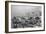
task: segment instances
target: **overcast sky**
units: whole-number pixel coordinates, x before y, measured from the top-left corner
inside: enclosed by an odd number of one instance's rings
[[[11,5],[11,9],[12,13],[11,11],[12,16],[10,17],[19,16],[27,16],[29,12],[30,16],[34,15],[31,13],[34,12],[38,14],[39,14],[39,13],[41,10],[41,6],[35,6],[23,5]]]

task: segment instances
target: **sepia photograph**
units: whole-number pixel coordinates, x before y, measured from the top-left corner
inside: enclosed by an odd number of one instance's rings
[[[8,7],[8,12],[9,10],[8,15],[9,15],[8,18],[8,26],[7,24],[8,28],[8,32],[20,32],[23,31],[21,32],[30,31],[44,31],[44,26],[45,28],[44,24],[45,26],[44,22],[45,18],[44,20],[44,3],[37,3],[33,2],[35,3],[31,2],[7,2],[9,3],[7,9]],[[7,10],[6,9],[6,11],[7,11]]]

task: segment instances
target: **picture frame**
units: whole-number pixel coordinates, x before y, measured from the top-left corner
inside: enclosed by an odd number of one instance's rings
[[[20,33],[20,32],[37,32],[37,31],[45,31],[45,3],[40,3],[40,2],[24,2],[24,1],[5,1],[5,31],[6,33]],[[19,19],[19,22],[16,22],[14,23],[14,19],[16,19],[16,18]],[[28,20],[28,18],[30,18],[30,17],[32,18],[32,21]],[[36,16],[39,20],[38,21],[37,20],[35,20],[36,19]],[[38,22],[38,24],[35,23],[33,23],[37,21]],[[15,24],[12,24],[12,22]],[[20,17],[18,18],[18,16]],[[25,20],[23,21],[23,19]],[[31,23],[30,25],[29,23]],[[40,25],[38,26],[38,24]],[[39,23],[40,20],[40,23]],[[39,16],[39,15],[41,15]],[[14,19],[13,18],[14,17]],[[15,18],[15,17],[17,17]],[[22,18],[22,17],[24,17]],[[13,21],[11,22],[11,21]],[[13,26],[13,25],[15,25]],[[35,11],[35,12],[34,11]],[[36,14],[36,15],[35,15]],[[26,16],[26,17],[25,17]],[[20,19],[19,19],[20,18]],[[34,19],[35,18],[35,19]],[[13,20],[12,19],[13,19]],[[18,20],[17,21],[18,21]],[[26,20],[27,20],[27,21]],[[25,21],[26,21],[26,22]],[[24,23],[23,22],[24,22]],[[24,24],[25,24],[25,25]],[[17,25],[17,26],[16,26]]]

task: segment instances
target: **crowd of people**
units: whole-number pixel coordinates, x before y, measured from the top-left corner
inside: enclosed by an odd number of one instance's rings
[[[41,26],[41,18],[39,17],[30,17],[26,18],[24,17],[20,17],[18,18],[14,16],[12,20],[12,22],[14,25],[13,29],[14,28],[19,28],[30,27]]]

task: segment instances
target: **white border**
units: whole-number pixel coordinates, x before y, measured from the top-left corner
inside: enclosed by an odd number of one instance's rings
[[[18,31],[25,31],[32,30],[30,31],[35,30],[43,30],[44,26],[44,16],[43,18],[44,14],[44,9],[43,11],[44,7],[43,6],[45,5],[39,4],[29,4],[17,3],[9,3],[9,21],[8,19],[9,23],[9,27],[7,28],[9,28],[9,32]],[[28,5],[37,6],[41,6],[42,7],[41,12],[42,10],[42,18],[41,16],[42,23],[42,27],[38,28],[40,27],[34,28],[24,28],[23,30],[23,28],[11,29],[11,5]]]

